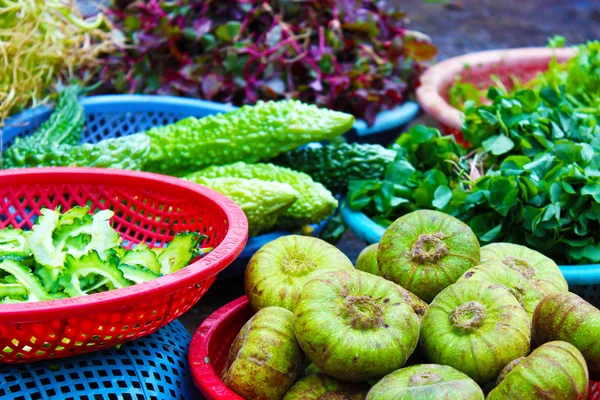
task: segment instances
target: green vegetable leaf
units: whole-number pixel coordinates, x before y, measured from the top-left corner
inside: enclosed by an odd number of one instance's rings
[[[450,202],[452,198],[452,191],[448,186],[444,185],[437,188],[434,193],[434,199],[432,202],[433,207],[441,210],[445,208]]]
[[[241,23],[238,21],[230,21],[220,26],[216,29],[215,33],[218,38],[226,42],[230,42],[240,33],[241,29]]]
[[[600,203],[600,183],[596,183],[594,184],[589,184],[584,186],[581,190],[581,194],[584,195],[588,195],[593,197],[596,202]]]
[[[504,135],[497,135],[491,137],[487,139],[482,142],[483,147],[486,151],[490,152],[495,155],[501,155],[507,153],[514,148],[515,144],[511,139]]]
[[[499,224],[499,225],[480,236],[479,239],[483,242],[492,242],[497,238],[500,233],[502,229],[502,224]]]

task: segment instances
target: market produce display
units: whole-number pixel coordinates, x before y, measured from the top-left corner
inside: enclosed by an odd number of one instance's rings
[[[364,212],[385,228],[400,216],[417,209],[434,209],[453,215],[468,224],[483,244],[495,242],[510,242],[530,247],[564,265],[600,262],[600,240],[598,236],[600,201],[598,189],[600,185],[600,166],[597,117],[598,113],[594,105],[578,99],[587,91],[581,88],[578,95],[569,94],[563,85],[552,84],[536,89],[524,89],[507,94],[492,86],[488,92],[490,104],[467,108],[463,133],[473,148],[466,149],[451,137],[444,137],[435,129],[422,126],[413,127],[408,133],[401,135],[392,147],[397,153],[396,159],[388,166],[382,179],[350,180],[347,198],[349,207]],[[584,70],[597,68],[599,57],[589,57]],[[593,42],[586,46],[591,52],[597,45]],[[569,76],[570,69],[560,76]]]
[[[357,261],[357,268],[338,267],[339,250],[317,238],[287,236],[269,243],[252,258],[246,277],[246,292],[255,309],[261,309],[240,331],[229,353],[230,359],[239,353],[239,343],[252,332],[258,336],[262,326],[249,327],[261,312],[271,309],[283,310],[281,301],[293,287],[295,300],[286,302],[286,316],[269,322],[271,327],[287,324],[286,333],[276,336],[298,345],[305,357],[303,373],[299,374],[293,366],[297,356],[286,358],[284,350],[270,348],[272,359],[289,366],[287,377],[295,376],[281,385],[277,393],[247,395],[236,387],[248,383],[248,374],[232,380],[226,369],[223,373],[223,383],[246,399],[430,399],[523,399],[527,398],[564,399],[587,399],[589,379],[597,369],[597,317],[600,311],[559,284],[543,294],[536,284],[552,282],[544,280],[554,268],[538,252],[515,245],[500,243],[479,248],[478,242],[462,246],[461,250],[474,253],[464,257],[469,265],[461,273],[453,273],[450,265],[440,262],[438,266],[416,263],[405,269],[401,263],[385,266],[380,261],[401,260],[398,255],[424,254],[407,249],[400,251],[382,242],[365,248]],[[395,224],[409,230],[429,226],[433,232],[415,235],[435,235],[437,245],[425,246],[425,254],[434,255],[450,237],[469,243],[473,231],[454,217],[432,210],[418,210],[398,219],[385,232],[402,246],[411,239],[398,233]],[[442,290],[432,296],[429,305],[405,288],[386,278],[384,271],[394,270],[401,281],[411,283],[411,275],[420,277],[423,286],[439,284],[441,277],[447,279]],[[266,365],[261,357],[248,358],[247,370],[264,382],[274,382],[281,372]],[[329,268],[316,268],[308,254],[317,254],[323,261],[329,253]],[[294,257],[295,265],[286,255],[296,255],[297,249],[287,247],[299,239],[305,258]],[[256,296],[268,295],[271,299],[263,308],[254,306]],[[302,279],[287,276],[280,271],[288,271],[291,265]],[[265,282],[259,290],[251,282]],[[257,346],[270,346],[269,338]],[[441,275],[426,273],[437,268]],[[415,306],[418,301],[423,306],[420,313]],[[263,271],[258,276],[252,269]]]
[[[77,97],[88,89],[73,84],[61,92],[55,109],[48,120],[32,135],[15,138],[14,143],[2,154],[3,168],[16,168],[55,166],[93,167],[140,170],[178,176],[214,189],[230,197],[240,205],[249,220],[249,235],[253,236],[277,229],[300,230],[310,224],[319,223],[330,217],[338,207],[338,201],[328,189],[302,172],[269,163],[262,163],[280,154],[311,142],[334,139],[351,128],[354,120],[351,115],[319,108],[296,101],[259,102],[253,106],[246,106],[228,113],[200,118],[189,117],[169,125],[155,127],[147,131],[121,137],[105,139],[97,143],[80,143],[85,125],[84,111]]]
[[[89,69],[92,73],[99,70],[104,92],[159,94],[169,94],[193,97],[236,105],[253,104],[260,100],[293,99],[348,113],[372,123],[379,111],[393,108],[402,103],[417,83],[420,73],[437,52],[425,35],[406,29],[407,15],[378,1],[366,0],[353,2],[321,1],[288,2],[270,1],[258,2],[236,1],[223,2],[198,0],[113,2],[108,10],[109,18],[126,41],[127,46],[101,60],[100,65]]]
[[[0,303],[13,303],[31,301],[39,301],[81,296],[129,286],[175,272],[187,266],[192,259],[212,249],[198,247],[206,236],[196,233],[179,233],[164,247],[151,248],[142,243],[130,249],[124,247],[119,234],[109,223],[114,214],[112,210],[103,210],[90,215],[90,207],[75,207],[63,213],[58,210],[42,209],[40,216],[30,231],[8,228],[0,231]]]
[[[426,35],[406,29],[407,16],[375,0],[351,1],[113,1],[92,19],[83,19],[73,1],[0,0],[0,127],[17,112],[54,101],[54,109],[23,113],[8,126],[9,141],[0,134],[0,168],[91,167],[145,171],[164,175],[152,182],[183,188],[206,186],[231,198],[247,216],[249,236],[287,233],[256,250],[245,269],[244,290],[251,305],[227,333],[214,325],[199,335],[220,333],[219,361],[203,356],[202,360],[229,390],[248,400],[527,399],[586,400],[593,381],[600,380],[600,310],[572,292],[558,265],[600,264],[600,41],[577,45],[577,56],[562,65],[551,59],[547,69],[527,82],[493,80],[487,88],[456,80],[449,90],[449,102],[464,113],[463,142],[422,125],[414,126],[389,146],[345,143],[343,136],[360,119],[372,126],[381,111],[393,109],[407,100],[436,50]],[[216,257],[222,269],[241,252],[246,236],[242,214],[229,203],[177,222],[159,218],[171,240],[132,242],[135,220],[103,207],[105,200],[83,200],[70,210],[39,208],[39,196],[61,197],[39,185],[5,196],[11,209],[0,216],[33,226],[28,231],[9,227],[0,231],[0,306],[8,309],[6,323],[0,324],[0,362],[23,362],[109,347],[147,334],[188,310],[216,279],[216,266],[193,283],[189,263],[214,249],[200,247],[208,238],[235,237]],[[79,98],[90,93],[168,94],[215,101],[207,117],[182,117],[173,109],[184,101],[166,97],[166,109],[93,112],[89,101],[84,108]],[[361,250],[355,266],[343,252],[327,241],[305,235],[316,224],[329,223],[327,237],[332,243],[345,229],[335,211],[344,207],[363,212],[386,230],[379,241]],[[91,295],[148,282],[181,270],[166,287],[155,281],[156,300],[141,288],[123,296],[140,304],[122,304],[123,299]],[[121,198],[115,197],[143,215],[177,208],[150,197]],[[179,232],[179,227],[217,215],[202,232]],[[122,179],[149,179],[152,174],[123,174]],[[58,187],[75,172],[60,170]],[[552,38],[550,47],[564,47],[565,37]],[[197,106],[186,108],[185,115],[205,115]],[[79,196],[71,186],[64,196]],[[26,180],[23,173],[6,176]]]

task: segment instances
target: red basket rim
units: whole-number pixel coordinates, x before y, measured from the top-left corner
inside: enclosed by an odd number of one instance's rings
[[[442,95],[442,91],[455,80],[456,76],[468,66],[472,69],[484,68],[500,62],[504,66],[520,66],[530,64],[547,64],[555,54],[559,61],[564,62],[577,54],[577,48],[563,48],[553,49],[540,47],[509,49],[491,50],[471,53],[447,59],[427,69],[420,78],[420,85],[416,91],[417,100],[425,112],[433,117],[440,123],[453,130],[460,131],[462,127],[463,113],[449,104]]]
[[[213,369],[208,357],[210,340],[218,326],[226,322],[235,314],[241,313],[250,305],[247,296],[243,296],[223,306],[214,312],[206,319],[202,323],[193,335],[189,351],[189,364],[193,379],[197,387],[201,390],[203,394],[213,399],[238,400],[244,399],[227,387]]]
[[[64,317],[65,315],[76,316],[102,311],[111,308],[125,307],[132,303],[139,303],[152,300],[190,286],[215,275],[230,264],[241,252],[247,240],[247,219],[239,206],[227,197],[209,188],[177,178],[152,173],[95,168],[51,167],[47,168],[32,168],[0,171],[0,181],[2,185],[53,182],[65,184],[72,183],[93,183],[102,184],[108,182],[115,185],[131,185],[132,181],[144,183],[146,187],[161,187],[170,193],[193,192],[220,206],[229,220],[228,230],[222,241],[211,253],[176,272],[150,281],[128,287],[80,297],[18,304],[0,304],[0,318],[3,323],[25,323]]]

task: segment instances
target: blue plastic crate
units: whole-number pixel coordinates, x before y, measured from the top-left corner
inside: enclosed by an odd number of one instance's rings
[[[175,320],[153,334],[125,344],[120,347],[68,358],[16,365],[0,364],[0,400],[53,400],[57,399],[66,400],[187,400],[199,398],[188,367],[188,353],[191,336],[180,322]]]

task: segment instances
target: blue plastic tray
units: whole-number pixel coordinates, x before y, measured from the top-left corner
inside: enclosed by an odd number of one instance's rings
[[[120,347],[68,358],[16,365],[0,364],[0,400],[24,400],[35,399],[52,400],[56,399],[89,400],[163,400],[167,399],[180,400],[198,399],[199,395],[192,380],[188,365],[188,353],[191,336],[180,322],[175,320],[153,334],[125,344]]]
[[[83,135],[83,142],[94,143],[104,139],[124,136],[144,131],[152,127],[170,124],[189,116],[201,117],[235,110],[235,106],[201,100],[169,96],[131,95],[108,95],[104,96],[92,96],[81,99],[81,103],[84,107],[86,115],[86,123]],[[28,135],[34,132],[51,114],[52,108],[45,106],[41,106],[34,109],[24,111],[6,121],[6,126],[0,130],[0,143],[5,147],[11,144],[15,137]],[[278,231],[272,233],[256,236],[249,239],[245,248],[236,261],[220,274],[218,279],[232,278],[242,276],[248,261],[255,252],[266,243],[278,237],[291,234],[286,231]],[[325,228],[327,220],[317,225],[312,226],[315,235]]]
[[[558,265],[562,273],[569,285],[569,290],[578,294],[594,305],[600,306],[600,264],[575,265],[574,266],[564,265]],[[357,236],[369,244],[378,243],[385,230],[385,228],[374,221],[362,212],[353,210],[345,203],[341,206],[341,212],[342,218],[347,227]]]

